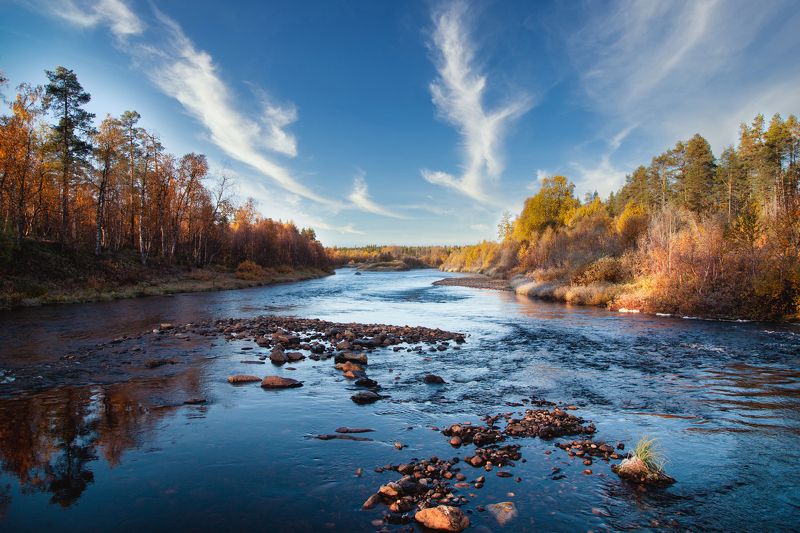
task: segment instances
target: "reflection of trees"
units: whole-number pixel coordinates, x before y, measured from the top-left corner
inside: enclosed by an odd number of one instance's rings
[[[31,396],[0,401],[0,464],[4,470],[17,478],[24,493],[46,492],[51,494],[51,502],[67,507],[75,503],[94,480],[91,464],[101,455],[111,467],[120,464],[124,451],[140,446],[162,418],[175,409],[164,405],[176,405],[187,396],[199,396],[200,380],[197,371],[190,371],[179,376],[100,387],[70,388],[57,389]]]

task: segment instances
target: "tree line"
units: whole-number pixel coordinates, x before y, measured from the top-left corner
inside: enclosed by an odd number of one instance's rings
[[[595,192],[580,200],[574,194],[574,184],[565,176],[545,177],[537,194],[527,199],[517,218],[506,213],[498,226],[499,242],[489,241],[457,250],[444,262],[444,269],[486,272],[501,275],[525,274],[528,279],[522,291],[535,295],[582,303],[605,304],[666,312],[761,318],[793,316],[800,314],[800,124],[794,114],[785,119],[776,114],[767,122],[762,114],[740,128],[739,141],[716,157],[706,139],[698,134],[659,154],[627,176],[623,186],[603,201]]]
[[[238,205],[231,198],[232,178],[225,173],[212,179],[206,155],[193,153],[177,156],[167,152],[157,133],[139,126],[140,114],[129,110],[116,117],[108,115],[96,124],[94,115],[85,109],[91,98],[72,70],[60,66],[46,72],[46,85],[20,84],[8,103],[9,113],[0,116],[0,232],[11,255],[29,240],[57,242],[63,250],[88,251],[99,256],[134,250],[143,266],[155,258],[160,262],[198,266],[213,264],[234,266],[245,260],[264,266],[329,266],[328,257],[312,229],[298,229],[293,223],[277,221],[260,216],[252,199]],[[0,86],[8,84],[0,72]]]

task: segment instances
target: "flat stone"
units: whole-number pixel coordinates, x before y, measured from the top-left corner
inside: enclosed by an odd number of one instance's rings
[[[293,388],[302,386],[302,382],[294,379],[277,376],[267,376],[262,380],[261,387],[264,388],[276,389],[285,388]]]

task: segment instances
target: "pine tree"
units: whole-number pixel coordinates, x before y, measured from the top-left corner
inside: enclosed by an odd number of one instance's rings
[[[45,71],[49,82],[46,87],[47,105],[58,119],[58,123],[52,126],[50,143],[57,154],[61,173],[61,230],[60,237],[62,244],[67,242],[69,229],[70,188],[73,183],[80,168],[87,164],[87,159],[93,149],[88,137],[94,133],[92,121],[95,115],[81,108],[91,100],[90,94],[84,91],[75,74],[72,70],[59,66],[53,71]]]
[[[714,187],[715,167],[714,157],[709,143],[697,133],[685,144],[684,166],[679,181],[681,203],[687,208],[696,213],[703,213],[711,207],[713,198],[712,193]]]

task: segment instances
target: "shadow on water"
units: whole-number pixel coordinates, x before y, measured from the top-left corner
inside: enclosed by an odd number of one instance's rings
[[[632,444],[645,433],[657,438],[677,483],[668,489],[643,492],[622,482],[598,461],[591,476],[581,474],[584,466],[541,439],[519,440],[526,461],[514,469],[522,482],[492,477],[467,507],[474,525],[497,529],[494,519],[473,506],[511,499],[520,512],[511,529],[564,531],[649,529],[770,530],[795,528],[800,502],[796,487],[800,471],[791,452],[800,444],[800,329],[792,325],[698,321],[616,313],[535,301],[509,293],[430,285],[444,274],[433,271],[355,274],[345,269],[333,277],[284,286],[25,310],[0,315],[0,378],[62,376],[56,389],[39,383],[39,392],[20,392],[0,401],[0,526],[4,529],[138,529],[151,527],[205,530],[224,528],[317,531],[328,528],[368,532],[381,510],[360,511],[360,503],[392,475],[373,473],[373,467],[431,456],[465,456],[429,427],[478,419],[479,415],[514,410],[506,404],[535,396],[577,405],[581,416],[596,422],[599,439]],[[348,400],[355,388],[326,362],[304,361],[289,369],[240,363],[260,353],[245,341],[185,343],[177,339],[148,344],[135,338],[116,346],[103,381],[87,382],[87,371],[61,372],[62,356],[123,335],[135,335],[166,322],[182,323],[273,313],[298,315],[337,321],[423,325],[467,333],[468,342],[457,351],[411,353],[380,349],[370,355],[369,374],[383,385],[387,400],[361,407]],[[231,387],[224,380],[231,373],[276,373],[304,381],[303,388],[273,393],[255,386]],[[148,374],[149,370],[117,372],[137,348],[151,357],[184,357],[169,375]],[[372,442],[320,441],[309,437],[343,425],[373,427]],[[448,384],[430,387],[420,380],[425,373],[441,374]],[[190,398],[202,399],[199,405],[182,405]],[[407,445],[401,452],[393,447],[397,440]]]

